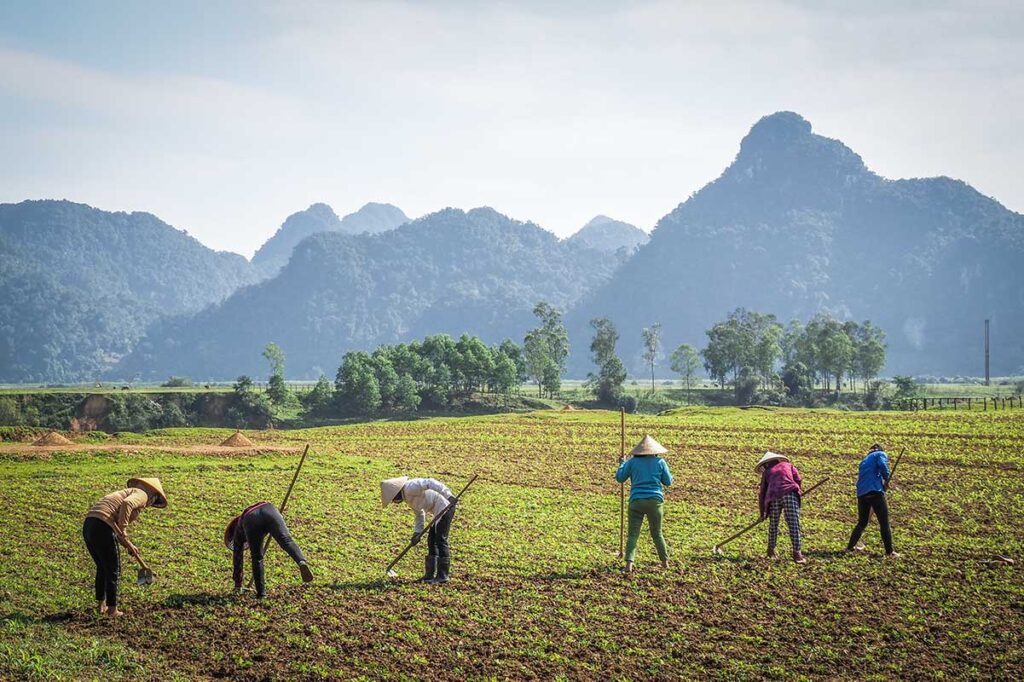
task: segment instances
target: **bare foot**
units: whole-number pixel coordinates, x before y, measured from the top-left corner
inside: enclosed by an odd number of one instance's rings
[[[105,600],[97,602],[97,613],[101,614],[105,613],[107,607],[106,606]]]
[[[896,559],[900,557],[900,553],[894,551],[892,552],[891,552],[886,555],[888,559]]]
[[[630,574],[633,572],[634,568],[634,562],[630,561],[629,561],[627,562],[626,562],[624,571],[626,574]]]
[[[807,560],[801,552],[798,551],[793,553],[793,559],[795,563],[800,564],[806,564]]]
[[[123,612],[115,608],[108,608],[106,611],[106,615],[109,617],[120,617],[125,615]]]
[[[666,570],[669,568],[669,561],[667,560],[663,561],[661,563],[662,568]]]

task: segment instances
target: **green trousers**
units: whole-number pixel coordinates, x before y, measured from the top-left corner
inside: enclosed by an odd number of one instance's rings
[[[662,532],[663,508],[663,501],[653,498],[632,500],[629,504],[627,542],[626,544],[625,561],[633,562],[637,544],[645,516],[648,521],[649,531],[658,553],[660,559],[665,562],[668,558],[668,552]]]

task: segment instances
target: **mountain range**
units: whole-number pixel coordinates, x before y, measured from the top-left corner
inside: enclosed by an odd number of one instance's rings
[[[569,314],[570,339],[587,335],[591,317],[608,316],[623,336],[619,351],[630,368],[641,367],[641,328],[661,321],[668,349],[686,341],[700,348],[706,343],[705,330],[737,306],[775,314],[784,322],[826,311],[842,318],[870,319],[887,331],[889,372],[980,375],[983,371],[983,320],[991,319],[994,343],[993,372],[1007,374],[1024,372],[1024,218],[958,180],[947,178],[888,180],[867,169],[861,157],[840,142],[813,133],[810,123],[793,112],[780,112],[760,119],[742,141],[736,159],[720,176],[659,221],[648,242],[612,278]],[[583,346],[576,344],[571,368],[577,373],[588,368]]]
[[[348,234],[377,233],[386,231],[408,222],[408,218],[402,210],[390,204],[368,203],[357,211],[340,219],[331,207],[323,203],[317,203],[288,217],[277,231],[253,256],[252,263],[264,275],[271,276],[277,273],[288,261],[295,247],[305,238],[318,232],[339,232]]]
[[[543,299],[564,310],[613,273],[622,257],[565,241],[533,224],[515,221],[486,207],[465,211],[449,208],[418,219],[385,233],[352,235],[331,231],[315,233],[300,243],[279,276],[242,290],[224,302],[197,315],[160,321],[117,368],[119,374],[151,379],[182,371],[197,377],[235,376],[240,373],[260,374],[266,370],[261,348],[271,339],[286,351],[290,376],[315,377],[322,373],[333,376],[344,352],[444,332],[471,331],[493,344],[510,337],[519,340],[531,324],[534,303]]]
[[[341,219],[324,203],[291,215],[250,260],[213,250],[147,213],[112,213],[65,201],[30,201],[0,206],[0,382],[72,382],[102,377],[155,379],[177,374],[212,380],[266,372],[259,351],[272,340],[285,350],[290,378],[332,375],[344,352],[438,332],[479,334],[491,342],[521,338],[533,324],[532,305],[543,299],[565,310],[572,346],[569,375],[580,376],[591,370],[588,354],[592,317],[609,316],[620,332],[619,353],[633,372],[642,370],[640,328],[661,321],[666,354],[681,342],[704,346],[704,330],[738,306],[774,313],[783,321],[826,311],[843,318],[870,319],[888,331],[889,373],[980,374],[982,320],[992,319],[994,374],[1024,373],[1024,217],[951,178],[888,180],[869,170],[860,157],[841,142],[815,134],[807,121],[790,111],[761,118],[744,138],[734,161],[714,180],[659,221],[650,237],[634,226],[599,215],[565,241],[533,224],[516,221],[491,209],[447,209],[413,220],[390,204],[369,204]]]

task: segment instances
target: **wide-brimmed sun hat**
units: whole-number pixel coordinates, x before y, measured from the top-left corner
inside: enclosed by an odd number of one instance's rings
[[[381,482],[381,495],[382,509],[387,507],[395,498],[409,480],[409,476],[401,476],[394,478],[388,479]]]
[[[649,435],[645,435],[645,437],[631,450],[630,455],[635,456],[658,455],[667,453],[669,451]]]
[[[153,505],[156,508],[165,508],[167,505],[167,497],[163,490],[161,482],[159,478],[132,478],[127,481],[127,486],[131,488],[139,488],[144,490],[148,493],[158,496],[158,502]]]
[[[755,471],[760,472],[768,463],[779,460],[790,461],[788,457],[784,455],[768,451],[760,459],[755,466]]]

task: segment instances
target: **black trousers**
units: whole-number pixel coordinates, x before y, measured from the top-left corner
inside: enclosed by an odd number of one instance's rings
[[[95,590],[95,597],[97,602],[104,601],[110,609],[116,608],[118,596],[118,584],[120,576],[120,558],[118,542],[113,530],[109,525],[97,518],[90,517],[85,519],[83,526],[83,539],[90,554],[96,565]]]
[[[858,522],[851,535],[848,545],[848,549],[853,549],[856,545],[869,522],[870,514],[873,510],[879,522],[880,530],[886,553],[891,553],[893,549],[892,537],[885,493],[876,491],[858,497]]]
[[[455,510],[454,508],[449,508],[430,528],[428,535],[428,555],[446,559],[450,557],[448,537]]]
[[[254,578],[257,594],[261,596],[265,595],[265,587],[263,553],[264,539],[268,534],[275,539],[281,548],[297,563],[304,562],[305,558],[301,550],[290,534],[284,519],[278,509],[272,505],[267,504],[245,515],[241,522],[250,551]]]

